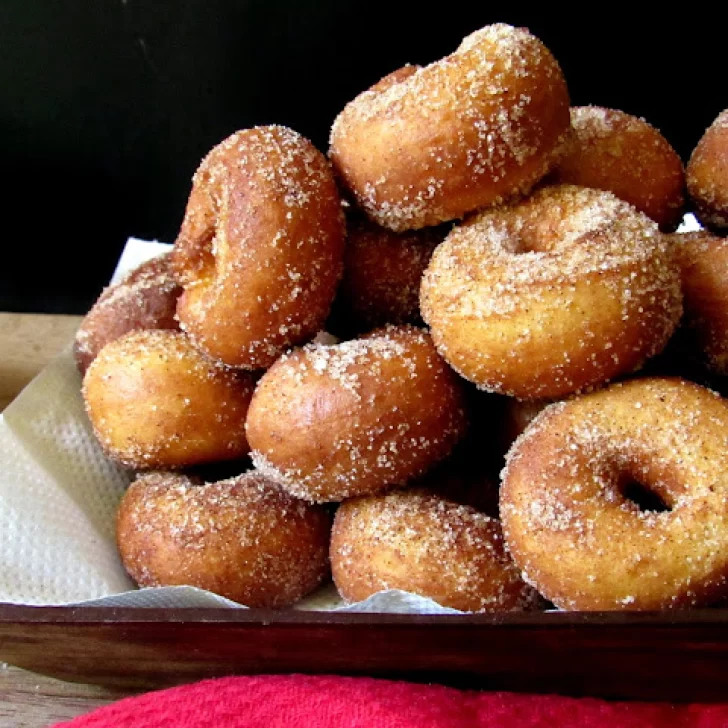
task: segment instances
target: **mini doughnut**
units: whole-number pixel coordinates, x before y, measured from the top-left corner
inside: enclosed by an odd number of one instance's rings
[[[674,235],[675,249],[681,268],[686,323],[692,330],[711,370],[722,375],[728,375],[728,239],[720,238],[703,232]]]
[[[510,451],[501,486],[501,515],[508,549],[529,583],[560,608],[572,610],[652,610],[707,605],[728,592],[728,403],[712,391],[681,379],[647,378],[634,380],[548,407],[536,418]],[[640,507],[632,494],[641,490],[651,494],[653,505]]]
[[[196,349],[185,335],[179,332],[157,330],[132,332],[104,347],[89,367],[83,381],[83,394],[88,415],[101,446],[111,458],[131,468],[174,468],[244,457],[249,451],[244,424],[254,387],[252,374],[232,370],[208,358]]]
[[[681,159],[665,137],[645,120],[617,110],[591,106],[571,108],[573,134],[565,155],[549,179],[557,183],[566,183],[605,190],[628,202],[655,221],[663,231],[673,231],[681,221],[684,204],[685,175]]]
[[[384,589],[399,589],[430,598],[443,606],[469,612],[501,612],[527,610],[538,603],[537,595],[521,578],[518,570],[506,551],[499,522],[469,507],[421,491],[396,491],[388,494],[357,498],[344,502],[337,511],[332,532],[330,557],[334,583],[346,601],[360,601]]]
[[[179,328],[175,315],[176,305],[181,289],[172,276],[169,253],[147,260],[128,274],[123,280],[106,288],[84,318],[76,334],[74,344],[74,354],[79,371],[84,374],[89,365],[104,345],[133,330],[146,329],[164,329],[175,330]]]
[[[457,377],[439,356],[427,334],[422,330],[404,326],[383,329],[365,338],[330,346],[313,344],[283,356],[259,381],[248,413],[247,433],[256,467],[295,496],[315,502],[339,501],[350,496],[369,494],[402,485],[420,475],[448,455],[466,428],[463,392]]]
[[[543,188],[524,202],[477,215],[454,229],[433,255],[422,281],[421,309],[439,352],[460,374],[483,389],[526,399],[558,398],[633,370],[664,347],[681,315],[680,275],[666,239],[651,220],[608,192],[566,185]]]
[[[283,126],[256,127],[233,134],[210,152],[194,176],[193,186],[182,227],[173,251],[173,265],[184,290],[176,309],[182,327],[201,350],[229,365],[248,369],[267,368],[287,347],[310,340],[322,327],[328,315],[342,270],[345,227],[337,187],[328,161],[308,140]]]
[[[695,207],[696,215],[705,226],[719,233],[728,232],[728,108],[720,113],[699,141],[692,154],[687,166],[687,185],[688,193]]]
[[[151,473],[141,477],[130,486],[120,504],[116,525],[118,546],[124,567],[135,582],[144,587],[187,585],[205,589],[250,607],[284,607],[293,604],[312,591],[329,575],[328,550],[331,520],[325,509],[292,498],[257,473],[250,472],[224,481],[202,484],[182,475],[166,473]]]
[[[359,333],[388,324],[420,324],[419,303],[419,290],[422,276],[434,249],[445,238],[445,231],[439,227],[399,234],[381,227],[359,215],[350,214],[348,222],[348,231],[344,262],[344,273],[331,316],[342,328]]]
[[[341,181],[369,216],[382,226],[398,231],[436,225],[527,191],[552,168],[558,160],[570,131],[568,90],[560,68],[546,47],[526,30],[499,24],[488,26],[466,37],[455,53],[424,68],[406,67],[395,72],[348,104],[333,123],[330,140],[330,155]]]

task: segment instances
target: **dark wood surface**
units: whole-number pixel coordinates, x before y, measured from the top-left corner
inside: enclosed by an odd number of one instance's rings
[[[0,606],[0,660],[58,678],[126,689],[145,689],[193,681],[201,678],[234,674],[306,672],[382,676],[441,682],[465,687],[673,701],[722,701],[728,697],[728,613],[722,610],[700,610],[672,614],[606,613],[582,614],[564,613],[488,616],[427,616],[306,613],[259,610],[180,609],[37,608]]]

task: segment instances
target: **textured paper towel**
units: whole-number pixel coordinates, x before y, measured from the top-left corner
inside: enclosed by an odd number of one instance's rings
[[[47,366],[0,416],[0,602],[34,605],[81,603],[97,606],[188,607],[214,606],[235,608],[241,606],[204,590],[186,587],[135,590],[120,562],[114,540],[114,521],[117,504],[130,480],[129,474],[109,461],[98,446],[85,414],[80,393],[80,380],[70,347]],[[410,613],[456,613],[424,598],[398,591],[385,592],[356,605],[344,605],[332,585],[327,585],[299,604],[298,609]],[[166,244],[129,239],[117,267],[113,281],[142,262],[169,249]]]

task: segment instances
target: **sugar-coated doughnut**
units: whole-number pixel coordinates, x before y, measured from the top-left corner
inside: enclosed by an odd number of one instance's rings
[[[97,437],[107,454],[124,465],[134,468],[172,468],[244,457],[249,451],[244,425],[254,386],[254,379],[250,373],[234,371],[205,356],[180,332],[155,330],[132,332],[106,345],[91,364],[83,380],[83,394],[87,411]]]
[[[674,235],[675,249],[681,267],[685,314],[685,321],[695,334],[699,348],[703,352],[709,368],[718,374],[728,375],[728,238],[720,238],[704,231]]]
[[[523,399],[557,398],[633,370],[664,347],[681,315],[680,273],[666,240],[652,220],[606,191],[564,185],[543,188],[525,201],[478,215],[456,227],[435,251],[422,280],[421,311],[440,353],[460,374],[482,388]]]
[[[287,347],[310,340],[324,326],[342,270],[345,227],[337,188],[329,162],[308,140],[286,127],[270,126],[239,131],[210,151],[195,175],[185,217],[173,251],[173,264],[184,289],[176,310],[182,327],[203,351],[231,366],[253,369],[268,367]]]
[[[529,583],[560,608],[574,610],[645,610],[707,605],[728,592],[728,403],[711,391],[684,380],[665,378],[635,379],[598,392],[549,406],[538,416],[510,451],[501,486],[501,515],[508,548]],[[654,503],[646,507],[644,491]]]
[[[294,603],[313,590],[329,575],[328,549],[331,520],[325,509],[292,498],[257,473],[251,472],[227,480],[204,484],[179,474],[151,473],[141,477],[131,485],[121,501],[116,522],[117,542],[124,567],[137,584],[144,587],[186,585],[208,590],[250,607],[284,607]]]
[[[534,607],[538,596],[521,578],[518,570],[506,551],[499,522],[473,509],[434,495],[415,490],[351,499],[344,502],[337,511],[332,532],[330,557],[333,578],[339,592],[347,601],[360,601],[384,589],[400,589],[430,598],[442,605],[463,611],[482,612],[499,612],[523,610]]]
[[[172,275],[169,254],[164,254],[143,263],[118,282],[106,288],[82,321],[74,339],[74,355],[79,371],[83,374],[103,346],[130,331],[142,329],[164,329],[175,330],[180,328],[175,317],[176,305],[181,289]]]
[[[330,155],[339,177],[368,215],[381,225],[396,231],[432,226],[529,190],[557,161],[569,132],[569,97],[561,69],[547,48],[526,30],[500,24],[488,26],[466,37],[455,53],[424,68],[408,67],[395,72],[348,104],[333,123],[330,140]]]
[[[571,118],[573,133],[565,155],[550,177],[553,181],[607,190],[631,204],[654,220],[665,231],[675,230],[681,219],[684,206],[685,173],[680,157],[664,136],[645,120],[618,110],[592,106],[571,108]]]
[[[728,108],[720,113],[701,138],[693,151],[687,166],[687,183],[688,193],[695,207],[696,215],[705,226],[722,234],[728,231]]]
[[[254,465],[296,497],[317,502],[338,501],[351,496],[368,494],[406,483],[420,475],[448,455],[466,428],[463,393],[457,377],[439,356],[426,331],[404,325],[377,331],[368,337],[332,345],[309,345],[282,357],[260,378],[248,413],[247,430]]]
[[[434,249],[445,237],[446,231],[441,228],[432,228],[404,233],[395,233],[368,220],[361,215],[350,214],[348,218],[347,239],[344,262],[344,272],[332,313],[335,323],[341,330],[360,333],[388,324],[420,324],[419,303],[419,290],[422,276]]]

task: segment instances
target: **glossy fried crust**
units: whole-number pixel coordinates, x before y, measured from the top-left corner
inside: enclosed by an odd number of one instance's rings
[[[286,127],[272,126],[244,130],[232,135],[209,153],[196,173],[183,224],[173,251],[173,266],[185,290],[176,309],[183,328],[203,351],[231,366],[252,369],[268,367],[287,347],[309,340],[324,326],[342,270],[345,229],[338,192],[328,160],[306,139]]]
[[[571,108],[572,135],[566,154],[550,178],[555,182],[572,184],[607,190],[631,204],[654,220],[665,231],[673,231],[681,221],[684,204],[685,175],[680,157],[661,133],[644,120],[621,111],[592,106]]]
[[[183,333],[168,331],[135,331],[105,346],[88,369],[83,382],[83,394],[87,411],[96,435],[107,454],[130,468],[174,468],[203,463],[240,458],[248,453],[244,424],[254,387],[253,375],[231,370],[205,356],[195,348]]]
[[[711,370],[722,375],[728,375],[728,239],[716,237],[708,233],[698,232],[673,235],[674,248],[681,266],[686,324],[693,329]]]
[[[718,232],[725,233],[728,229],[728,109],[721,112],[705,133],[698,143],[692,154],[687,167],[687,183],[689,195],[696,208],[696,214],[705,226]]]
[[[462,388],[456,376],[439,357],[427,333],[413,327],[391,327],[364,338],[331,346],[309,345],[281,358],[259,381],[248,413],[247,432],[255,465],[293,495],[313,502],[338,501],[351,496],[374,493],[395,485],[403,485],[448,455],[466,428]]]
[[[462,375],[483,389],[526,399],[557,398],[633,370],[664,347],[682,313],[679,269],[655,223],[609,192],[565,185],[543,188],[524,202],[477,215],[455,228],[435,251],[422,281],[421,310],[440,354]]]
[[[106,288],[81,323],[74,340],[74,354],[79,371],[83,374],[103,346],[134,330],[159,329],[177,330],[179,326],[175,317],[176,303],[181,291],[172,274],[169,253],[144,262],[131,272],[121,281]]]
[[[381,227],[361,216],[349,216],[344,271],[333,313],[341,321],[341,325],[362,332],[388,324],[415,324],[420,322],[419,305],[419,289],[422,276],[434,249],[446,237],[443,228],[429,229],[399,234]]]
[[[342,181],[368,215],[381,225],[396,231],[415,229],[462,217],[467,212],[500,202],[516,193],[525,193],[555,165],[569,132],[569,98],[563,75],[555,59],[540,41],[523,29],[500,24],[488,26],[466,37],[455,53],[424,68],[402,68],[349,103],[332,124],[329,154]]]
[[[539,415],[510,451],[501,489],[501,515],[508,549],[529,583],[560,608],[574,610],[656,610],[709,604],[728,591],[728,403],[711,391],[679,379],[644,379],[618,384],[599,392],[550,406]],[[637,482],[664,501],[669,511],[643,510],[625,494]]]
[[[123,498],[117,515],[117,540],[123,563],[130,576],[142,587],[188,585],[208,590],[250,607],[284,607],[294,603],[316,588],[329,575],[328,550],[330,518],[324,509],[292,498],[257,473],[252,472],[227,480],[201,485],[180,474],[154,473],[142,477],[132,484]]]
[[[506,551],[499,522],[467,506],[462,506],[442,498],[417,491],[399,492],[353,499],[342,504],[336,513],[331,542],[331,562],[334,581],[341,595],[349,601],[360,601],[381,590],[400,589],[428,597],[442,605],[463,611],[484,612],[516,611],[533,608],[537,594],[522,581],[518,570]]]

